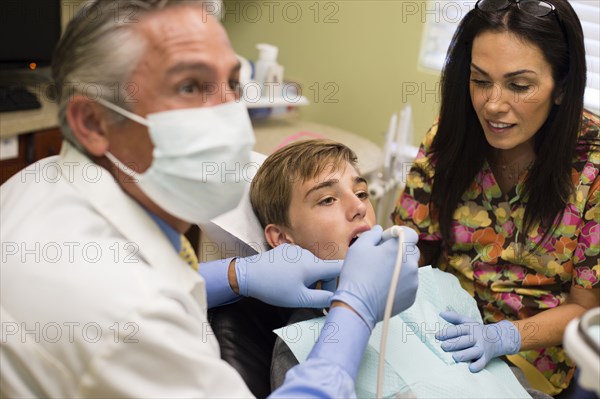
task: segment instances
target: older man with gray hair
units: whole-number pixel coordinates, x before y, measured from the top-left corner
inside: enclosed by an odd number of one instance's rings
[[[2,327],[0,393],[2,397],[244,397],[252,396],[235,370],[220,359],[218,345],[206,317],[207,308],[248,296],[274,305],[290,307],[331,307],[327,320],[337,333],[319,339],[307,362],[290,371],[283,387],[272,395],[279,397],[353,397],[353,380],[373,326],[381,319],[398,247],[398,238],[383,241],[380,226],[362,235],[348,253],[336,292],[308,289],[319,280],[332,280],[340,274],[342,261],[325,262],[289,244],[250,258],[234,258],[198,265],[181,235],[194,223],[205,222],[237,205],[246,182],[231,171],[248,162],[254,139],[248,114],[238,95],[240,65],[223,28],[198,0],[96,0],[85,6],[69,24],[56,51],[52,71],[58,91],[61,127],[66,138],[60,155],[43,160],[4,184],[0,193],[2,261],[1,306]],[[407,251],[393,313],[409,307],[416,295],[418,250]],[[41,171],[50,164],[60,173],[49,181]],[[414,247],[416,237],[405,241]]]

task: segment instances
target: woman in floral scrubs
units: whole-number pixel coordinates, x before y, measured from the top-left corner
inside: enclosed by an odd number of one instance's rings
[[[454,352],[456,361],[472,361],[470,369],[477,372],[492,358],[505,355],[524,372],[533,387],[554,395],[568,387],[574,372],[574,363],[565,356],[561,343],[566,324],[590,308],[600,305],[600,148],[599,117],[583,110],[586,69],[581,24],[566,0],[531,1],[481,0],[463,19],[451,44],[442,78],[442,101],[439,120],[426,135],[392,217],[395,223],[411,226],[420,234],[421,263],[434,265],[457,276],[466,290],[473,294],[481,310],[486,325],[477,325],[459,315],[441,315],[456,326],[452,333],[440,335],[443,349]],[[457,344],[450,344],[459,337],[468,338]]]

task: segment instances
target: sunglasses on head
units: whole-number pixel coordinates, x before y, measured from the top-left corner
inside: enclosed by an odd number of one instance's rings
[[[508,8],[513,4],[515,4],[519,10],[531,15],[538,17],[543,17],[556,12],[555,6],[547,1],[533,0],[478,0],[475,6],[475,8],[485,12],[493,12],[502,11]]]

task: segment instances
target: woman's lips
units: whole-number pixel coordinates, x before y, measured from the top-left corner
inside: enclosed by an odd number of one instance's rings
[[[499,122],[487,121],[487,125],[490,131],[497,134],[501,134],[506,132],[510,129],[516,125],[514,124],[505,123],[503,122]]]

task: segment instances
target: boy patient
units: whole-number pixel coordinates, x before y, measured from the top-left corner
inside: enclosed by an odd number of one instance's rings
[[[263,228],[266,241],[272,247],[287,243],[298,245],[308,250],[321,259],[343,259],[348,249],[360,234],[371,229],[376,221],[375,212],[369,200],[368,185],[359,172],[355,153],[343,144],[329,140],[303,140],[287,145],[269,156],[261,166],[253,180],[250,191],[251,204]],[[271,386],[273,390],[282,384],[287,370],[297,364],[297,360],[284,342],[277,338],[273,354],[271,369]],[[289,324],[322,316],[322,310],[308,309],[298,309],[292,315]]]
[[[285,243],[296,244],[308,250],[321,259],[343,259],[349,247],[359,235],[374,226],[376,219],[369,197],[367,181],[359,174],[356,154],[343,144],[329,140],[303,140],[288,145],[270,155],[263,163],[253,180],[250,191],[251,204],[264,230],[265,239],[272,248]]]

